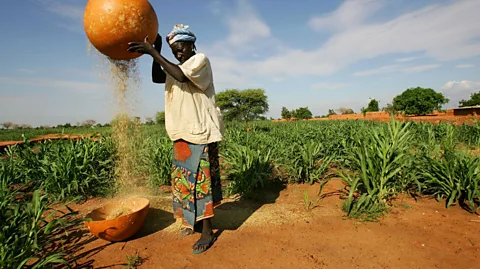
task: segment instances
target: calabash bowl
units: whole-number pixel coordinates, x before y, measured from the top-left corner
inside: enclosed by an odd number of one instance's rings
[[[150,203],[148,199],[142,198],[129,198],[109,203],[88,213],[85,217],[92,220],[84,223],[91,233],[98,238],[112,242],[117,242],[126,240],[136,234],[142,227],[145,221],[149,209]],[[121,215],[117,217],[114,215]]]

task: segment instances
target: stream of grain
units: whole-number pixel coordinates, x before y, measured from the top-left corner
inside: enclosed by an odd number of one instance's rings
[[[111,125],[113,132],[113,137],[115,141],[118,159],[116,161],[117,188],[120,192],[125,191],[134,186],[134,172],[137,161],[136,142],[139,142],[138,137],[139,133],[140,121],[135,119],[135,114],[138,103],[137,95],[141,84],[140,74],[138,68],[138,59],[129,60],[129,61],[111,59],[98,52],[93,46],[89,44],[88,51],[90,53],[94,52],[96,57],[99,61],[97,72],[102,79],[106,80],[112,92],[113,100],[112,106],[113,108],[113,118]]]

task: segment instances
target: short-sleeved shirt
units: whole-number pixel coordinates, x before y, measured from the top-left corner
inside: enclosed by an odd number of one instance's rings
[[[215,90],[212,71],[209,59],[202,53],[198,53],[179,66],[189,81],[184,83],[178,81],[167,73],[165,85],[165,126],[170,139],[174,141],[180,139],[197,144],[205,144],[222,141],[224,132],[224,125],[221,112],[215,101]]]

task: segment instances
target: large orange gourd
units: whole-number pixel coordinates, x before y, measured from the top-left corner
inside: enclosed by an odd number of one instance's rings
[[[150,43],[154,42],[157,36],[158,30],[158,20],[155,11],[148,0],[89,0],[85,8],[84,15],[84,28],[87,36],[91,44],[101,53],[113,59],[120,60],[130,60],[141,56],[141,54],[128,52],[128,42],[141,42],[148,35]]]

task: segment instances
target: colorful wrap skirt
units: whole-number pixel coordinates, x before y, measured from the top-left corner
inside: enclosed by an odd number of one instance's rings
[[[218,147],[218,143],[204,144],[193,144],[183,140],[176,140],[173,146],[172,181],[173,207],[174,217],[182,219],[182,226],[193,229],[196,222],[205,219],[210,218],[214,216],[214,207],[221,203],[222,195],[219,164]]]

